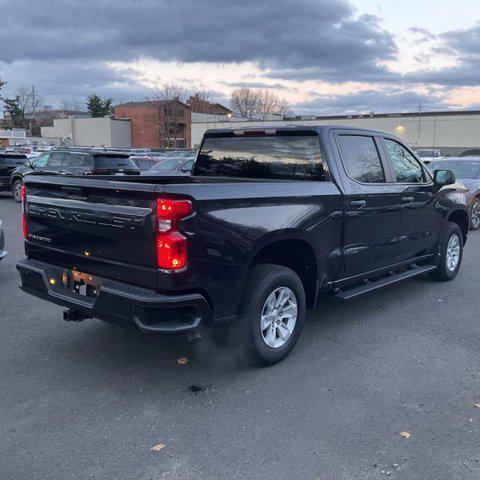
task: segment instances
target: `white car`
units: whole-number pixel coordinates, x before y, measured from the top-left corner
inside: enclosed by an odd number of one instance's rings
[[[415,151],[416,155],[426,164],[430,163],[430,162],[438,160],[444,158],[444,156],[441,151],[442,150],[436,149],[420,149]]]

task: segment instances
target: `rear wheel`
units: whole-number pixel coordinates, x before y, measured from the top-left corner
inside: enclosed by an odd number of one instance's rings
[[[248,285],[243,298],[240,317],[237,324],[241,334],[241,347],[247,354],[249,360],[266,365],[274,364],[287,356],[295,345],[299,337],[305,318],[306,305],[304,288],[300,279],[296,273],[290,269],[282,266],[270,264],[262,264],[253,268],[249,277]]]
[[[476,230],[480,228],[480,198],[475,198],[471,206],[470,213],[470,229],[472,230]]]
[[[437,280],[446,281],[452,280],[457,274],[461,265],[463,254],[463,250],[464,240],[463,233],[457,223],[449,222],[442,242],[438,269],[431,273],[431,277]]]
[[[23,185],[23,182],[19,179],[18,179],[14,181],[12,188],[12,192],[14,200],[19,203],[22,201],[21,196],[21,189]]]

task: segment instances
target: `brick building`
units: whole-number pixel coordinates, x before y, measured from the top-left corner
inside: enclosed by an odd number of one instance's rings
[[[132,147],[158,148],[185,147],[189,147],[191,143],[191,116],[190,107],[185,103],[178,101],[166,101],[161,100],[155,101],[130,102],[115,106],[114,111],[116,119],[127,118],[131,120],[131,133]]]
[[[178,100],[158,100],[154,101],[128,102],[114,107],[115,119],[131,119],[131,137],[132,147],[139,148],[191,148],[191,126],[192,122],[191,113],[197,110],[195,102],[191,106]],[[208,103],[207,113],[225,115],[232,112],[228,109],[219,104]],[[206,105],[202,105],[203,110]]]

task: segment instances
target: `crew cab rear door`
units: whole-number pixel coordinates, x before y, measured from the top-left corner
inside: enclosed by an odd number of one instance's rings
[[[392,174],[384,154],[380,138],[372,132],[355,130],[335,130],[330,134],[339,159],[339,166],[345,197],[344,264],[344,278],[353,277],[391,266],[398,261],[398,241],[401,207],[399,194],[392,186]]]

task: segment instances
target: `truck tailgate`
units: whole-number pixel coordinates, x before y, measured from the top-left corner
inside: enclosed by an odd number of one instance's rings
[[[79,271],[155,289],[157,281],[156,250],[154,226],[156,185],[99,180],[92,177],[87,179],[83,178],[50,176],[27,176],[25,181],[26,189],[26,217],[27,227],[26,252],[28,256]]]

